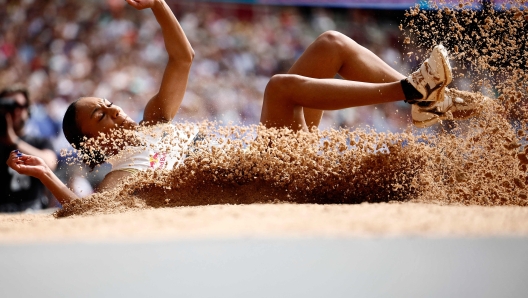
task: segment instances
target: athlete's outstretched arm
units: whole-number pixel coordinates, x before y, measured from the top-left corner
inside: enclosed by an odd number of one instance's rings
[[[34,177],[40,180],[57,199],[62,204],[67,203],[74,199],[80,198],[66,186],[62,182],[53,172],[42,158],[36,156],[21,154],[20,152],[12,151],[7,161],[7,165],[19,173],[25,175]]]
[[[34,177],[40,180],[44,185],[57,199],[63,205],[70,202],[72,200],[80,198],[58,178],[42,158],[35,156],[23,154],[17,151],[12,151],[6,164],[20,174]],[[116,187],[120,181],[131,174],[124,171],[112,171],[106,175],[102,182],[98,186],[94,192],[108,191]]]
[[[169,59],[165,70],[159,92],[148,102],[144,112],[144,121],[153,124],[160,122],[168,122],[172,120],[176,114],[181,104],[186,89],[191,66],[194,56],[194,52],[183,30],[170,8],[164,0],[126,0],[130,5],[139,10],[147,8],[151,8],[157,20],[161,27]]]

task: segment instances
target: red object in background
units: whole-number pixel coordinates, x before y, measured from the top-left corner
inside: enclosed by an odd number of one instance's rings
[[[13,44],[9,43],[2,43],[4,44],[0,45],[0,50],[4,55],[8,59],[15,55],[16,51],[16,47]]]

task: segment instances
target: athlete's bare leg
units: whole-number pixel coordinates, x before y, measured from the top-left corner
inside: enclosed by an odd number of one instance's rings
[[[287,126],[293,129],[305,128],[319,125],[323,110],[332,110],[365,105],[396,101],[405,99],[399,81],[406,77],[392,68],[371,52],[343,34],[333,31],[323,33],[314,41],[294,64],[287,74],[274,76],[270,81],[266,89],[261,119],[261,123],[269,127],[280,127]],[[339,80],[333,79],[337,72],[347,80]]]

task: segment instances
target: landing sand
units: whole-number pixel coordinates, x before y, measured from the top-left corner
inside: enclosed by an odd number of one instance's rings
[[[528,207],[506,206],[495,207],[442,205],[413,203],[391,203],[348,205],[281,204],[218,205],[131,210],[125,212],[84,216],[74,216],[57,219],[48,213],[0,214],[0,243],[6,244],[17,243],[74,242],[151,241],[189,239],[256,238],[369,237],[486,237],[505,236],[524,237],[528,236]]]

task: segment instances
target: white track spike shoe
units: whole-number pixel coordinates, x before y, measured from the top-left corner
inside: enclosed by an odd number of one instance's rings
[[[423,97],[419,99],[412,100],[406,102],[413,104],[420,102],[442,102],[444,99],[444,89],[452,80],[452,70],[449,63],[447,51],[443,45],[439,44],[433,48],[429,58],[423,62],[420,68],[409,76],[407,80]]]
[[[482,108],[482,103],[487,99],[483,96],[474,94],[471,96],[467,93],[459,92],[446,88],[443,102],[421,102],[412,105],[412,112],[411,112],[413,124],[419,128],[423,128],[431,126],[443,120],[461,120],[469,118],[480,112]]]

